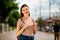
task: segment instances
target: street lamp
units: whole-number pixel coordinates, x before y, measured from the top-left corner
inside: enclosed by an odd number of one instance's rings
[[[40,18],[41,16],[41,0],[40,1]]]
[[[49,19],[51,16],[51,1],[49,0]]]
[[[59,3],[59,20],[60,18],[60,1]]]

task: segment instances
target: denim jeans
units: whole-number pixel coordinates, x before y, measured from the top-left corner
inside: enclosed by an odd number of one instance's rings
[[[34,36],[32,36],[20,35],[20,40],[34,40]]]

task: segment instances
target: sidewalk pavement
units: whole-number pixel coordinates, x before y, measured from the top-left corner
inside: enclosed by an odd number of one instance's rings
[[[48,33],[37,31],[36,35],[34,36],[35,38],[35,40],[54,40],[54,35],[50,33]],[[11,31],[3,33],[1,34],[0,32],[0,40],[17,40],[15,30],[13,31]]]

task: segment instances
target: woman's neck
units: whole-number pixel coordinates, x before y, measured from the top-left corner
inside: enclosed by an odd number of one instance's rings
[[[28,19],[30,17],[28,16],[23,16],[24,19]]]

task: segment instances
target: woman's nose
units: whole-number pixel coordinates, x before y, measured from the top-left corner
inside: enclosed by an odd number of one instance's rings
[[[26,13],[29,11],[25,10],[25,14]]]
[[[26,13],[28,10],[25,10]]]

